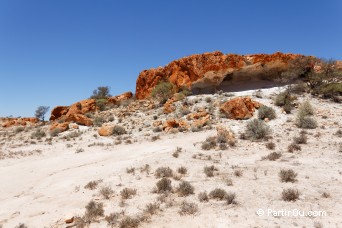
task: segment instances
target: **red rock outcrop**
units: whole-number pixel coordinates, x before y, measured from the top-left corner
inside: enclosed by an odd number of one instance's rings
[[[53,123],[52,123],[50,127],[50,131],[54,131],[54,130],[58,129],[59,132],[63,132],[69,129],[69,122],[57,123],[59,122],[55,122]]]
[[[246,89],[253,89],[253,85],[259,87],[264,85],[268,81],[285,70],[289,61],[302,55],[290,54],[285,54],[278,52],[271,54],[239,55],[233,54],[225,54],[217,51],[215,52],[193,55],[176,60],[163,67],[142,71],[137,79],[136,88],[136,95],[137,99],[144,99],[149,97],[153,88],[162,80],[167,80],[174,84],[179,88],[185,87],[196,93],[203,92],[208,92],[222,89],[227,90],[237,90],[247,82],[251,85],[247,85]],[[252,80],[257,81],[252,84]]]
[[[30,117],[28,118],[0,118],[0,122],[2,122],[2,127],[6,127],[4,128],[15,126],[32,126],[36,125],[39,121],[39,119],[34,117]]]
[[[52,121],[58,119],[64,115],[68,112],[69,108],[68,106],[58,106],[54,108],[51,112],[50,120]]]
[[[260,108],[261,104],[255,101],[251,100],[251,98],[249,97],[238,97],[230,100],[226,102],[220,106],[220,111],[225,114],[227,118],[232,119],[248,119],[252,117],[255,110],[255,108]]]
[[[126,92],[122,94],[117,96],[110,97],[107,99],[108,103],[115,104],[115,105],[119,104],[124,101],[131,99],[133,97],[133,93],[131,92]]]

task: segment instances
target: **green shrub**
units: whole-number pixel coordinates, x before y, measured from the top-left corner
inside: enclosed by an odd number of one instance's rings
[[[247,138],[255,140],[264,138],[270,134],[270,129],[268,125],[263,121],[258,119],[253,119],[247,123],[245,134],[246,134]]]
[[[154,87],[151,93],[151,96],[154,98],[160,99],[158,100],[162,102],[160,103],[164,103],[171,97],[172,97],[175,92],[176,87],[175,86],[175,85],[169,82],[161,81]]]
[[[293,102],[296,98],[295,97],[290,95],[290,91],[286,90],[286,91],[280,93],[276,96],[274,102],[275,100],[275,105],[278,106],[283,106],[287,104],[288,105],[292,105]]]
[[[104,117],[100,116],[97,116],[95,117],[93,122],[94,126],[101,127],[102,125],[105,121]]]
[[[262,119],[269,118],[267,119],[271,120],[276,118],[276,114],[274,109],[270,107],[264,105],[260,107],[258,111],[258,118],[264,120]]]
[[[37,129],[36,131],[31,134],[31,139],[37,138],[35,139],[40,139],[46,136],[46,133],[42,130],[41,129]]]
[[[324,99],[325,98],[333,98],[336,96],[342,96],[342,83],[331,83],[322,86],[318,88],[313,91],[313,94],[322,95]]]
[[[296,125],[300,128],[307,129],[313,129],[317,128],[317,124],[316,120],[311,117],[307,116],[299,116],[297,119]]]
[[[122,135],[127,133],[125,128],[119,125],[115,125],[113,128],[112,134],[115,135]]]
[[[309,101],[305,101],[299,106],[298,113],[299,111],[299,115],[305,116],[312,115],[314,114],[314,110],[312,106]]]

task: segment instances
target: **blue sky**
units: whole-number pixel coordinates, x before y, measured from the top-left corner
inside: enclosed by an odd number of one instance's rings
[[[140,71],[154,67],[162,66],[175,59],[192,54],[219,50],[225,53],[249,54],[258,53],[272,53],[277,51],[298,53],[327,58],[342,59],[342,1],[336,0],[257,0],[210,0],[175,0],[171,1],[151,0],[25,0],[0,0],[0,116],[33,116],[38,105],[47,105],[53,107],[59,105],[69,105],[75,102],[89,97],[95,87],[103,85],[110,86],[113,96],[129,90],[134,92],[136,79]]]

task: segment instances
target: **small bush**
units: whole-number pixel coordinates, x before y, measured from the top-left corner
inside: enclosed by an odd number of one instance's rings
[[[161,103],[165,103],[167,99],[169,99],[176,91],[175,92],[176,88],[175,85],[169,82],[161,81],[154,87],[151,93],[151,95],[153,98],[157,98]]]
[[[226,198],[227,192],[225,190],[218,188],[217,188],[213,190],[209,193],[209,198],[219,200],[224,200],[225,196]]]
[[[204,169],[204,173],[205,173],[207,177],[213,177],[214,175],[214,171],[217,170],[213,165],[211,166],[205,166]]]
[[[87,183],[84,187],[85,189],[89,189],[92,190],[96,189],[99,183],[99,181],[91,181]]]
[[[26,224],[21,223],[14,228],[28,228],[28,226],[24,225]],[[1,228],[3,226],[1,225],[0,225]]]
[[[135,194],[136,196],[137,191],[136,189],[128,188],[124,188],[120,193],[122,199],[129,199],[133,197]]]
[[[297,111],[301,114],[300,115],[306,116],[315,114],[314,113],[314,110],[312,106],[309,101],[305,101],[299,106],[299,110]]]
[[[188,203],[190,202],[183,201],[180,208],[179,214],[182,215],[193,215],[198,212],[198,208],[197,204],[193,203]]]
[[[112,134],[115,135],[122,135],[127,133],[125,128],[121,126],[117,125],[116,124],[113,128]]]
[[[113,194],[114,192],[110,186],[105,186],[100,189],[100,194],[106,199],[110,199],[110,198]]]
[[[200,202],[205,202],[209,201],[209,200],[208,196],[206,192],[202,192],[198,194],[198,198]]]
[[[93,122],[94,126],[99,127],[101,127],[105,121],[104,117],[100,116],[97,116],[95,117]]]
[[[262,120],[266,118],[269,118],[267,119],[271,120],[276,118],[276,114],[274,109],[270,107],[264,105],[260,107],[258,111],[258,118]]]
[[[297,178],[297,173],[296,173],[291,169],[287,169],[289,170],[282,169],[279,173],[280,181],[283,182],[289,182],[293,183],[297,181],[296,176]]]
[[[295,200],[299,199],[299,195],[300,195],[299,191],[297,189],[293,189],[289,188],[290,189],[284,189],[282,193],[282,199],[285,201],[297,201]]]
[[[40,139],[46,136],[46,133],[42,130],[41,129],[37,129],[36,131],[31,134],[31,139],[37,138],[35,139]]]
[[[266,143],[266,148],[270,150],[276,149],[275,148],[275,143],[273,142],[270,142]]]
[[[170,179],[163,177],[165,178],[163,178],[156,183],[158,193],[160,193],[167,192],[172,190],[171,181]]]
[[[313,129],[317,128],[317,124],[316,119],[315,121],[312,117],[304,116],[299,116],[297,120],[296,124],[299,128],[308,129]]]
[[[291,105],[292,107],[292,103],[295,98],[296,97],[291,96],[289,92],[290,91],[286,91],[279,93],[275,98],[275,104],[276,106],[280,106]]]
[[[270,130],[269,126],[262,121],[263,120],[253,119],[247,123],[246,130],[245,132],[247,137],[250,139],[256,140],[257,139],[262,139],[269,135],[270,134]]]
[[[187,168],[183,166],[182,166],[178,168],[177,171],[179,173],[183,175],[185,175],[187,172]]]
[[[271,161],[274,161],[280,158],[281,157],[281,153],[277,152],[273,152],[269,154],[265,157],[263,157],[263,159],[267,159]]]
[[[237,204],[236,198],[236,194],[234,193],[227,193],[224,198],[224,199],[227,203],[229,205],[233,204]]]
[[[138,227],[140,223],[140,219],[139,218],[135,218],[127,216],[125,217],[121,220],[119,224],[119,228],[136,228]]]
[[[98,217],[103,216],[104,214],[103,204],[102,203],[98,203],[92,200],[86,205],[86,210],[85,217],[88,221],[92,221]]]
[[[158,203],[150,203],[146,205],[144,212],[149,214],[152,215],[157,213],[157,212],[160,208],[160,204]]]
[[[238,169],[234,171],[234,175],[237,177],[241,177],[243,175],[243,171],[239,169]]]
[[[51,137],[55,137],[58,136],[59,133],[61,133],[61,130],[58,128],[53,129],[55,130],[50,131],[50,135]]]
[[[179,185],[178,189],[177,190],[178,194],[181,196],[187,196],[191,194],[194,194],[194,188],[190,183],[186,181],[182,181]]]
[[[307,142],[307,136],[304,134],[300,134],[300,136],[298,137],[294,137],[293,139],[294,143],[299,144],[306,144]]]
[[[171,168],[167,167],[159,167],[155,172],[155,176],[156,178],[171,177],[173,176],[173,170]]]
[[[293,143],[291,143],[288,147],[288,152],[293,153],[295,151],[300,151],[301,150],[301,146],[297,144]]]
[[[118,224],[118,220],[120,216],[120,214],[118,213],[111,213],[111,214],[105,217],[106,223],[107,221],[108,226],[112,227],[116,226],[117,222]]]
[[[216,137],[209,137],[203,142],[202,143],[201,148],[204,150],[209,150],[215,148],[217,144],[216,139]]]

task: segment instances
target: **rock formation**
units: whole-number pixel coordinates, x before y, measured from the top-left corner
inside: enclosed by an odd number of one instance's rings
[[[248,119],[252,117],[256,107],[257,108],[258,108],[262,105],[259,103],[254,101],[249,97],[238,97],[230,100],[226,102],[220,106],[220,111],[225,114],[227,118],[232,119]]]
[[[265,87],[271,87],[275,85],[273,79],[286,69],[289,61],[302,55],[290,54],[285,54],[278,52],[271,54],[261,54],[247,55],[225,54],[217,51],[215,52],[193,55],[176,60],[163,67],[142,71],[137,79],[136,88],[136,95],[137,99],[145,99],[150,95],[153,88],[162,80],[167,80],[174,84],[179,88],[185,87],[189,89],[194,93],[210,93],[216,90],[235,91]]]
[[[39,121],[39,119],[34,117],[30,117],[28,118],[0,118],[0,122],[2,122],[2,127],[6,127],[4,128],[15,126],[32,126],[36,125]]]

